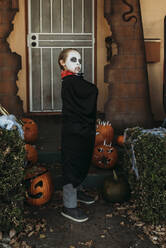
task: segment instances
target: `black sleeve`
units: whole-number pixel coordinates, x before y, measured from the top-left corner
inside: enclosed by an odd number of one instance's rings
[[[73,88],[75,95],[79,98],[83,98],[85,99],[89,97],[94,94],[95,96],[96,94],[97,89],[95,85],[82,79],[83,80],[74,80],[73,83]]]

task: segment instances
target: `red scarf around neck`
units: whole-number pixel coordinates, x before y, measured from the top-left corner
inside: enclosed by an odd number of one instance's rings
[[[62,79],[67,76],[71,75],[75,75],[75,73],[65,70],[63,71],[61,71],[61,77]]]

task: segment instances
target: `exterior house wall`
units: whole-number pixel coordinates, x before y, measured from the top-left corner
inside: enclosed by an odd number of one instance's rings
[[[5,109],[10,113],[14,114],[18,117],[20,117],[23,113],[23,109],[22,102],[17,94],[18,90],[18,88],[16,84],[17,76],[18,73],[21,68],[21,56],[16,53],[11,51],[10,47],[7,41],[7,37],[9,36],[13,29],[13,25],[12,23],[15,16],[18,10],[18,1],[16,0],[4,0],[0,1],[0,102]]]
[[[164,21],[164,17],[166,13],[166,7],[165,0],[161,0],[155,1],[150,0],[144,1],[145,0],[140,0],[141,6],[143,23],[144,33],[145,38],[157,38],[161,39],[160,62],[151,64],[148,64],[148,71],[150,91],[152,110],[155,120],[162,120],[165,116],[162,103],[162,95],[163,73],[163,56],[164,52],[163,49],[164,39],[163,41],[164,33],[164,29],[163,25]],[[14,21],[14,28],[13,32],[9,35],[8,41],[12,50],[21,55],[22,59],[22,68],[18,75],[18,79],[17,84],[19,89],[18,94],[23,101],[24,112],[28,111],[27,110],[27,74],[26,67],[27,69],[26,60],[26,39],[25,32],[26,34],[25,15],[25,1],[19,0],[19,11],[16,15]],[[104,65],[107,64],[106,57],[105,37],[111,35],[110,27],[104,17],[104,0],[97,0],[97,24],[96,22],[97,36],[96,38],[97,42],[97,63],[96,67],[97,71],[97,85],[99,89],[98,110],[103,112],[105,102],[107,98],[107,84],[104,83]]]
[[[156,1],[150,0],[143,1],[145,0],[140,0],[141,6],[144,35],[145,38],[158,39],[162,40],[161,41],[160,46],[160,62],[154,63],[149,63],[148,66],[148,72],[149,82],[150,94],[152,111],[155,120],[163,120],[165,116],[164,110],[163,107],[163,71],[164,49],[164,18],[166,14],[166,4],[165,0],[160,0]]]
[[[23,102],[24,113],[25,112],[28,110],[26,108],[27,104],[27,99],[26,90],[27,84],[26,80],[27,76],[26,71],[26,39],[25,34],[26,30],[25,25],[25,1],[21,0],[19,0],[19,11],[16,15],[13,22],[14,26],[14,29],[10,34],[9,38],[8,36],[8,41],[10,45],[12,52],[15,52],[21,56],[21,60],[22,68],[19,72],[18,74],[18,78],[17,83],[18,91],[17,96],[18,94]]]

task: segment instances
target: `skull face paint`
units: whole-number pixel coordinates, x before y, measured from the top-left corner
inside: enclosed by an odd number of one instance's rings
[[[73,72],[73,73],[77,73],[80,72],[81,68],[81,54],[80,56],[79,52],[72,50],[74,51],[71,51],[69,52],[65,62],[66,68],[67,70]]]

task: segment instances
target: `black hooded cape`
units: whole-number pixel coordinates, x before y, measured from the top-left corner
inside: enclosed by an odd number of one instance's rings
[[[62,94],[62,112],[63,116],[62,127],[62,145],[61,143],[62,151],[63,179],[63,185],[70,183],[75,187],[81,184],[87,175],[90,165],[92,157],[94,146],[96,131],[96,118],[97,100],[98,90],[96,86],[88,81],[84,80],[82,76],[72,75],[63,78],[61,96]]]

